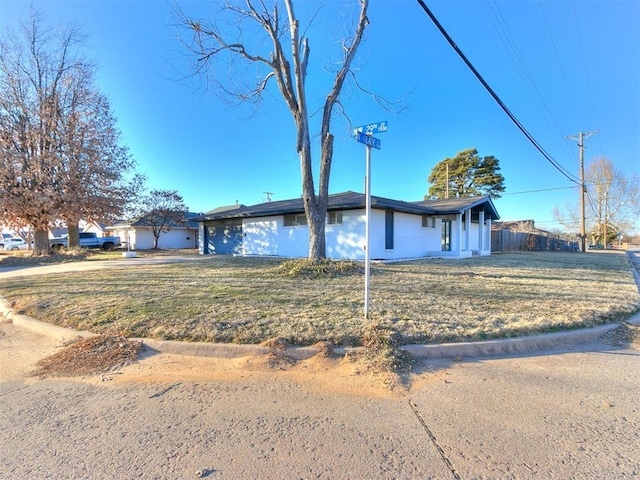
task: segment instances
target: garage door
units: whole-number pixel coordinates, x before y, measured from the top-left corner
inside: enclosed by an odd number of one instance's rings
[[[238,254],[242,253],[242,226],[241,222],[227,220],[208,223],[205,229],[205,245],[206,249],[205,254],[226,255]]]

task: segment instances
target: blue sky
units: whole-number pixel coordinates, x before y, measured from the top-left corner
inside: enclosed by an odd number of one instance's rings
[[[97,85],[110,99],[124,140],[152,188],[177,189],[191,210],[198,212],[237,202],[249,205],[265,201],[267,191],[275,201],[301,195],[300,171],[292,119],[273,83],[260,109],[229,107],[200,81],[181,78],[189,72],[187,52],[176,38],[187,33],[174,25],[170,3],[164,1],[34,0],[32,4],[52,22],[76,22],[87,35],[86,53],[98,63]],[[528,131],[565,168],[578,177],[578,143],[566,137],[600,129],[600,133],[585,140],[585,163],[604,155],[628,176],[640,173],[640,1],[541,1],[431,1],[426,3],[463,52]],[[540,228],[554,229],[552,209],[578,203],[578,189],[542,157],[499,107],[447,43],[415,0],[372,1],[369,13],[370,25],[355,63],[362,86],[390,100],[402,100],[405,107],[400,113],[387,112],[365,95],[347,86],[341,99],[354,126],[388,119],[390,130],[379,135],[383,147],[372,154],[372,194],[403,200],[420,200],[428,190],[427,178],[434,164],[469,147],[499,159],[507,190],[495,203],[503,220],[534,219]],[[312,112],[321,106],[332,78],[327,72],[340,56],[340,41],[352,17],[351,0],[300,1],[297,12],[303,25],[318,11],[309,31],[311,51],[308,101]],[[330,191],[334,193],[350,190],[364,192],[365,148],[351,138],[348,122],[337,116],[332,130],[336,138]],[[26,0],[0,0],[0,25],[15,25],[31,2]],[[177,2],[185,12],[202,19],[211,16],[213,2],[189,0]],[[315,163],[319,159],[315,140]]]

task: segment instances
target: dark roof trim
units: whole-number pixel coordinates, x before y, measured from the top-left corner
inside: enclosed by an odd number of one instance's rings
[[[488,196],[444,200],[437,200],[418,202],[408,202],[375,196],[371,196],[372,209],[388,210],[419,215],[434,215],[464,213],[465,209],[482,207],[488,217],[495,220],[499,218],[496,209]],[[234,218],[248,218],[289,214],[304,213],[303,198],[295,199],[269,202],[248,206],[240,205],[236,208],[230,209],[215,209],[205,214],[189,219],[194,221],[220,220]],[[349,191],[341,193],[329,195],[327,207],[328,211],[361,209],[366,207],[366,195],[356,192]]]
[[[453,198],[449,199],[419,201],[415,203],[434,210],[437,214],[454,214],[461,213],[470,208],[473,210],[484,210],[486,216],[496,221],[500,218],[490,196],[486,195],[485,196]]]

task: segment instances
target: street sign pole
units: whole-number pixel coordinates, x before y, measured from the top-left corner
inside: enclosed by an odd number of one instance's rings
[[[366,148],[366,171],[365,184],[366,208],[365,231],[365,281],[364,304],[364,317],[366,321],[369,317],[370,287],[370,237],[371,203],[371,148],[375,148],[379,150],[381,147],[381,141],[372,135],[385,132],[389,129],[387,121],[383,121],[354,128],[353,133],[356,140],[360,143],[364,144]]]
[[[366,200],[366,211],[365,234],[365,281],[364,304],[364,316],[365,320],[368,319],[369,305],[370,270],[370,227],[371,205],[371,145],[366,145],[366,176],[365,180]]]

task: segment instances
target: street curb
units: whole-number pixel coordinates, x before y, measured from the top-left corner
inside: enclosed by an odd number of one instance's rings
[[[275,352],[280,352],[291,358],[298,360],[302,360],[310,358],[318,353],[318,349],[314,347],[289,347],[285,349],[280,349],[258,345],[244,344],[213,343],[199,342],[186,342],[166,340],[159,340],[142,338],[132,339],[133,340],[142,341],[144,345],[154,350],[164,353],[168,353],[189,356],[205,357],[228,358],[236,358],[253,355],[265,355]]]
[[[12,323],[16,326],[29,330],[33,332],[59,340],[63,342],[73,340],[80,336],[84,338],[97,335],[86,331],[79,331],[72,329],[58,326],[37,320],[29,316],[21,314],[15,313],[11,306],[10,302],[0,296],[0,313],[4,318]]]
[[[419,358],[451,358],[500,356],[549,350],[555,348],[596,341],[604,335],[620,326],[620,322],[595,327],[563,332],[558,332],[521,337],[486,341],[438,344],[406,345],[399,347]],[[258,345],[193,342],[187,342],[138,338],[144,344],[151,349],[159,352],[189,356],[228,358],[236,358],[251,355],[265,355],[276,351],[296,360],[308,359],[318,353],[318,347],[292,347],[281,350]],[[0,296],[0,314],[15,325],[25,329],[63,341],[73,340],[80,336],[84,338],[97,335],[87,331],[78,331],[36,320],[31,317],[14,312],[9,301]],[[360,351],[362,347],[334,347],[334,353],[341,355]],[[640,292],[640,273],[627,255],[636,284]],[[640,311],[624,322],[640,326]]]
[[[477,342],[469,342],[433,345],[406,345],[399,347],[417,357],[430,358],[482,357],[499,356],[548,350],[559,347],[596,341],[604,335],[620,326],[616,323],[603,325],[595,327],[565,332],[558,332],[514,338]]]
[[[596,341],[607,333],[619,327],[618,322],[594,327],[565,332],[559,332],[523,337],[486,341],[439,344],[405,345],[400,348],[419,358],[443,358],[486,357],[542,351],[565,346]],[[190,356],[224,358],[236,358],[252,355],[265,355],[277,351],[297,360],[309,359],[319,352],[316,347],[292,347],[282,350],[258,345],[192,342],[135,338],[149,348],[162,353]],[[86,331],[79,331],[42,322],[25,315],[15,313],[6,299],[0,297],[0,313],[16,326],[63,341],[68,341],[81,337],[86,338],[97,335]],[[333,352],[339,355],[358,352],[363,347],[335,347]],[[625,322],[640,326],[640,312]]]

